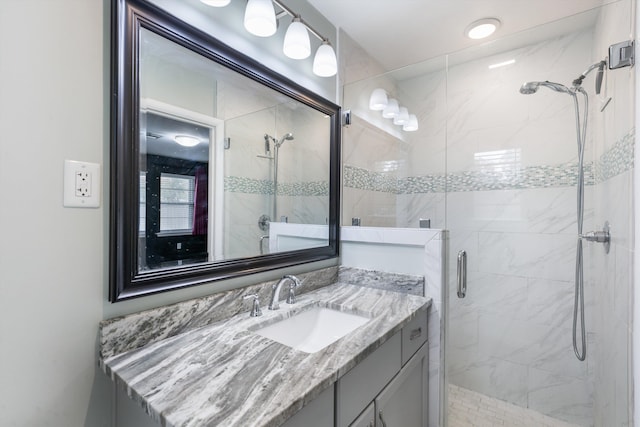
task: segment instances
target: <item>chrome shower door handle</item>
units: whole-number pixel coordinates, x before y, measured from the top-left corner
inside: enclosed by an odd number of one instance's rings
[[[467,284],[467,256],[466,251],[462,250],[458,252],[457,259],[457,294],[458,298],[463,298],[466,296]]]

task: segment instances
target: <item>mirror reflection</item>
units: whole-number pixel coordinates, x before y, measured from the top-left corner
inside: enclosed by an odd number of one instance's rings
[[[139,68],[139,211],[138,272],[248,257],[328,245],[329,202],[330,122],[325,114],[220,65],[142,27],[140,31]]]

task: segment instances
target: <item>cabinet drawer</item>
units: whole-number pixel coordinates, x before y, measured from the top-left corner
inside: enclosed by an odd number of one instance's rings
[[[408,324],[403,327],[402,332],[402,364],[403,366],[427,340],[427,311],[420,311]]]
[[[345,427],[352,423],[361,412],[391,380],[401,368],[401,332],[398,332],[380,347],[338,380],[336,387],[336,427]]]

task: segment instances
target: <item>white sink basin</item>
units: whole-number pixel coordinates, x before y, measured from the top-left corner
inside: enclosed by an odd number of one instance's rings
[[[371,320],[369,318],[324,307],[316,307],[303,311],[291,317],[254,331],[258,334],[300,351],[308,353],[315,353]]]

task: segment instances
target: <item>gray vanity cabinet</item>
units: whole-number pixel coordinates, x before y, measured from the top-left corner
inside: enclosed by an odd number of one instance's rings
[[[427,312],[422,312],[391,338],[342,377],[336,382],[336,427],[427,427],[428,419],[428,354],[427,331]]]
[[[424,344],[421,348],[409,361],[400,372],[375,399],[376,427],[427,427],[428,415],[428,344]]]
[[[332,386],[323,391],[321,394],[306,405],[292,417],[285,422],[281,427],[333,427],[334,423],[334,387]]]
[[[375,412],[375,402],[372,402],[365,410],[349,427],[376,427],[375,420],[376,419]]]

